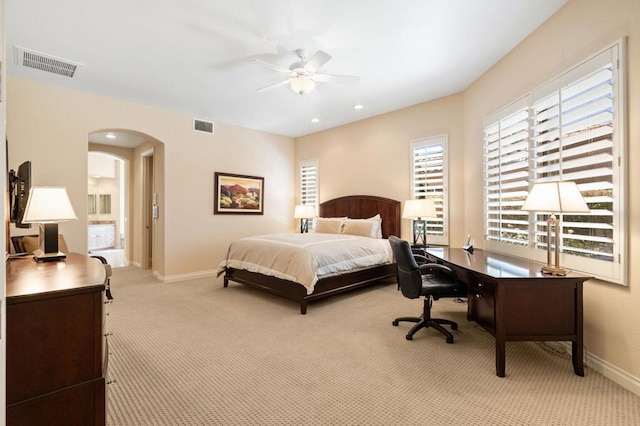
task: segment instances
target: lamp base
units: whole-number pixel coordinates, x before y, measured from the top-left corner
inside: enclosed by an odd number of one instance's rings
[[[45,262],[58,261],[66,259],[66,254],[58,251],[53,253],[44,253],[42,250],[38,249],[33,251],[33,259],[38,262]]]
[[[568,272],[568,271],[563,268],[559,267],[555,267],[550,265],[546,265],[541,268],[541,272],[544,274],[548,274],[560,276],[566,276]]]

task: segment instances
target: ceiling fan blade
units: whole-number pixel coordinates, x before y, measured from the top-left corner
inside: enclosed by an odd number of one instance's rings
[[[291,72],[289,69],[273,64],[263,61],[259,59],[255,59],[255,63],[256,62],[266,67],[274,70],[280,72],[286,73],[290,73]]]
[[[305,70],[311,72],[315,72],[327,62],[331,59],[331,56],[325,52],[319,50],[305,63],[304,68]]]
[[[330,74],[322,73],[320,74],[314,74],[311,78],[318,82],[326,82],[330,81],[345,84],[355,85],[359,83],[360,78],[356,76],[344,75]]]
[[[259,92],[268,90],[282,86],[287,84],[293,79],[289,78],[284,80],[283,80],[269,85],[258,89],[255,91]]]

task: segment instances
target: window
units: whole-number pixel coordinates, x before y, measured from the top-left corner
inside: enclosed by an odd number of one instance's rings
[[[447,139],[445,135],[413,141],[410,143],[411,163],[411,193],[413,199],[431,198],[435,202],[438,218],[427,218],[427,243],[444,245],[448,244],[447,195]]]
[[[624,165],[624,92],[621,62],[622,41],[530,93],[531,94],[485,120],[484,145],[484,180],[485,236],[488,248],[519,253],[525,257],[529,248],[537,249],[533,257],[542,262],[548,244],[546,222],[549,212],[528,213],[520,210],[531,186],[537,182],[562,180],[575,181],[590,209],[590,214],[563,214],[559,249],[562,253],[561,264],[568,268],[591,274],[599,278],[625,284],[625,269],[624,196],[625,192]]]
[[[299,172],[299,204],[313,205],[318,213],[318,159],[300,161]],[[310,225],[310,229],[313,229],[315,221],[311,221]]]

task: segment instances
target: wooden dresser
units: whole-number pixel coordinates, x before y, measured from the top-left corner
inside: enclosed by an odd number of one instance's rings
[[[99,261],[83,255],[70,253],[65,261],[38,263],[31,258],[13,259],[7,263],[6,292],[6,406],[6,425],[106,425],[106,397],[105,380],[107,356],[104,328],[104,293],[105,269]]]

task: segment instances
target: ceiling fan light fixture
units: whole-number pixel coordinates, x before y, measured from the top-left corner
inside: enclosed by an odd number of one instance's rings
[[[305,75],[301,75],[294,78],[290,81],[290,86],[293,91],[298,94],[303,95],[308,93],[312,91],[315,87],[315,83],[312,79]]]

